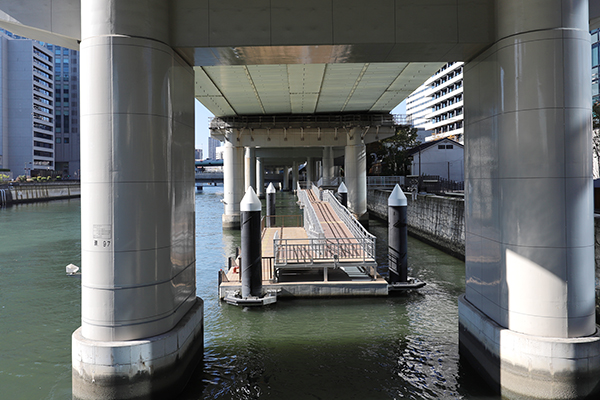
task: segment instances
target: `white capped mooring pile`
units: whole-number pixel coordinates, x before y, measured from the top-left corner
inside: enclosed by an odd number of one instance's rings
[[[260,306],[275,303],[277,299],[276,294],[269,292],[262,294],[262,260],[261,237],[261,202],[251,186],[249,187],[240,204],[241,224],[241,266],[240,270],[242,287],[241,292],[237,291],[228,294],[223,298],[228,304],[244,306]]]
[[[421,288],[426,284],[416,278],[408,277],[407,241],[407,199],[403,192],[397,183],[388,199],[388,256],[389,266],[388,291],[389,293]]]

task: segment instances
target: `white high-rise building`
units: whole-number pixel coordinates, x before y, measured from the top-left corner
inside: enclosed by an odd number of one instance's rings
[[[39,42],[0,32],[0,169],[10,169],[11,176],[29,175],[31,170],[55,170],[54,126],[54,77],[53,54]]]
[[[424,140],[428,141],[449,138],[463,143],[464,139],[463,108],[463,62],[453,62],[446,64],[407,98],[407,113],[412,119],[415,127],[421,127],[433,133]]]

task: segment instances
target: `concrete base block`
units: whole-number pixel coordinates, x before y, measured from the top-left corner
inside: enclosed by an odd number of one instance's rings
[[[597,331],[593,336],[578,338],[557,338],[533,336],[515,332],[500,326],[477,309],[463,295],[459,297],[459,334],[460,356],[468,361],[492,387],[496,388],[503,397],[510,399],[532,398],[537,399],[566,399],[597,398],[600,387],[600,336]]]
[[[193,371],[203,357],[203,300],[197,297],[196,303],[172,330],[164,334],[140,340],[106,342],[85,339],[81,334],[81,327],[72,334],[72,377],[73,399],[83,400],[118,399],[139,399],[168,398],[182,391]]]
[[[230,215],[223,214],[222,217],[222,228],[226,230],[239,230],[241,226],[240,218],[240,214]]]

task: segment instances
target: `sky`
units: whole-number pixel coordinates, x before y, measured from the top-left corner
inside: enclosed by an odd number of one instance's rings
[[[203,149],[203,158],[207,157],[208,148],[209,126],[209,121],[214,115],[197,100],[195,100],[195,149]],[[406,114],[406,109],[405,103],[404,101],[392,111],[392,114]]]

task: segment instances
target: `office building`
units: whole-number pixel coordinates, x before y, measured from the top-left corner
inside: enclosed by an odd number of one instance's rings
[[[211,137],[208,137],[208,158],[211,159],[217,159],[216,151],[217,147],[221,147],[221,142],[218,140]]]
[[[79,51],[49,44],[45,46],[54,54],[54,94],[55,124],[55,153],[56,171],[65,177],[78,180],[80,176],[80,136],[79,113]]]
[[[54,126],[54,79],[53,56],[41,43],[2,31],[0,35],[0,169],[9,169],[12,177],[51,170],[55,169]]]

